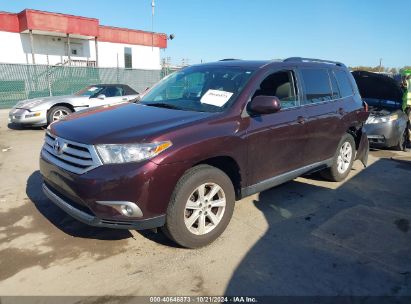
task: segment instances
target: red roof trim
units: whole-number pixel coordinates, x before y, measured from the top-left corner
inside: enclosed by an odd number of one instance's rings
[[[17,14],[5,12],[0,12],[0,31],[15,32],[19,32],[19,21],[17,15]]]
[[[155,33],[138,30],[134,30],[125,28],[121,28],[101,25],[99,28],[99,33],[98,37],[99,41],[108,42],[130,44],[152,46],[163,48],[167,48],[167,35],[163,33]]]
[[[167,35],[162,33],[154,33],[138,30],[99,25],[99,20],[95,18],[91,18],[58,13],[49,12],[30,9],[26,9],[17,14],[5,12],[0,12],[0,31],[19,32],[23,32],[29,30],[37,30],[41,31],[65,33],[93,37],[98,37],[99,41],[117,43],[132,44],[139,45],[152,46],[163,48],[167,48]]]

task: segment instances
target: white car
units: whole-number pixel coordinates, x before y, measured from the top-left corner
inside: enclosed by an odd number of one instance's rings
[[[9,112],[9,123],[13,123],[31,126],[43,126],[51,123],[73,112],[76,112],[88,108],[131,101],[136,99],[140,94],[127,85],[117,84],[99,84],[87,87],[72,95],[46,97],[24,100],[17,103]]]

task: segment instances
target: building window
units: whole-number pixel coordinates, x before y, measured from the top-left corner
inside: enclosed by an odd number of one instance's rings
[[[127,68],[131,69],[132,67],[132,49],[129,47],[125,47],[124,50],[124,64],[125,68]]]

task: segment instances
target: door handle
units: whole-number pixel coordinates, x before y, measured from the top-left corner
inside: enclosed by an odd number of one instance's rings
[[[124,101],[125,101],[129,100],[126,98],[121,99]]]
[[[297,122],[300,124],[304,124],[306,120],[305,117],[301,116],[298,116],[297,118]]]
[[[337,114],[344,115],[346,113],[344,109],[340,107],[337,112],[339,113]]]

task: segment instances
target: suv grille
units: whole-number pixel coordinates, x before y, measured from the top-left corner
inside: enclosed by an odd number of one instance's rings
[[[74,142],[57,137],[54,136],[47,132],[45,138],[45,140],[41,154],[43,158],[50,162],[67,171],[78,174],[84,173],[101,165],[102,164],[93,146]]]

